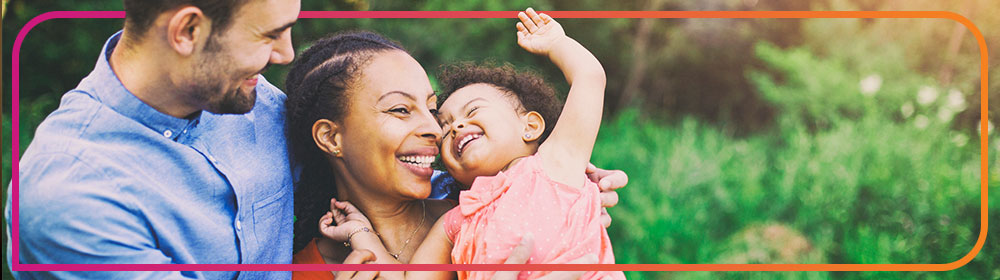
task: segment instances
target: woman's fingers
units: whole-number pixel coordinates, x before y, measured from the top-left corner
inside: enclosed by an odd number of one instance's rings
[[[362,264],[372,262],[376,260],[374,253],[368,250],[354,250],[346,257],[343,263],[346,264]],[[359,279],[374,279],[378,276],[378,272],[366,271],[359,272],[355,271],[339,271],[334,279],[340,280]]]
[[[606,208],[602,208],[601,214],[600,216],[600,220],[603,227],[606,228],[610,227],[611,223],[612,223],[612,219],[608,212]]]
[[[533,237],[532,233],[526,233],[522,238],[518,246],[512,250],[510,255],[505,262],[505,264],[525,264],[530,258],[534,248]]]
[[[590,180],[598,184],[602,192],[603,191],[616,190],[627,185],[628,181],[628,177],[626,173],[620,170],[606,170],[598,168],[592,164],[588,164],[585,172]]]
[[[619,201],[619,197],[616,191],[605,191],[600,193],[600,199],[602,208],[603,207],[612,207],[616,206]]]
[[[537,279],[542,280],[554,280],[573,279],[577,279],[581,278],[586,271],[557,271],[548,274],[543,277]],[[596,254],[588,254],[584,256],[571,261],[567,264],[594,264],[598,262],[598,258]]]
[[[522,238],[518,246],[513,249],[504,263],[507,264],[525,264],[530,260],[534,247],[533,236],[530,232],[521,237]],[[498,271],[493,275],[492,279],[497,280],[517,279],[520,271]]]
[[[360,271],[362,272],[357,272],[353,278],[351,279],[358,280],[364,280],[375,279],[379,276],[379,272],[377,271]]]

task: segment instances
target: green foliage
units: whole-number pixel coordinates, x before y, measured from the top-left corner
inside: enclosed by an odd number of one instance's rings
[[[980,159],[974,131],[954,131],[949,120],[936,117],[923,123],[916,120],[923,110],[936,112],[955,105],[941,99],[926,101],[929,80],[914,72],[887,72],[884,85],[861,90],[859,70],[838,58],[821,58],[802,48],[783,49],[763,42],[754,49],[768,71],[752,71],[747,74],[758,92],[779,111],[777,127],[745,138],[733,138],[691,117],[667,126],[640,118],[635,111],[628,111],[603,126],[593,158],[594,164],[624,169],[630,176],[630,187],[621,192],[621,204],[611,211],[615,221],[609,232],[615,245],[617,261],[623,263],[950,263],[969,253],[979,234]],[[999,275],[991,265],[1000,261],[994,256],[982,253],[967,268],[943,273],[909,273],[912,278],[980,278]],[[812,272],[768,275],[763,278],[838,278],[899,277],[899,274],[875,273]],[[628,276],[698,278],[739,277],[748,273],[662,273],[633,273]],[[898,108],[906,102],[922,105],[905,118]],[[924,103],[911,99],[924,94]],[[995,241],[986,247],[996,249]]]

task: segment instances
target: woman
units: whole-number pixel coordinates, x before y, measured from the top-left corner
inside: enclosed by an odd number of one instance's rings
[[[318,229],[319,218],[331,209],[330,198],[352,203],[367,216],[391,256],[379,256],[375,263],[407,263],[437,218],[455,205],[445,200],[430,200],[432,171],[430,164],[438,153],[437,144],[441,131],[434,117],[437,100],[426,74],[421,65],[396,43],[369,31],[338,34],[318,41],[299,56],[286,78],[288,139],[294,161],[303,165],[295,195],[295,263],[343,263],[352,249],[331,240],[321,238]],[[621,171],[600,173],[603,185],[624,186],[627,180]],[[323,278],[332,278],[329,273],[300,272],[293,277],[319,276]],[[607,206],[617,204],[617,194],[610,191],[604,201]]]

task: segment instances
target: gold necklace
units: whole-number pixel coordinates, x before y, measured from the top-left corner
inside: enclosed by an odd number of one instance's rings
[[[400,254],[407,248],[408,244],[419,230],[421,228],[425,221],[426,215],[426,204],[424,200],[421,200],[422,206],[422,212],[421,221],[420,223],[411,234],[409,238],[406,239],[403,246],[397,253],[393,254],[389,253],[395,258],[398,259]]]

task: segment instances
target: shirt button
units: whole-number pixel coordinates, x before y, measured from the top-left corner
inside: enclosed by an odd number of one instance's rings
[[[173,135],[172,131],[170,130],[166,130],[163,132],[163,136],[169,138]]]
[[[236,220],[236,224],[235,222],[236,228],[237,230],[241,230],[242,228],[241,229],[241,224],[239,220]]]

